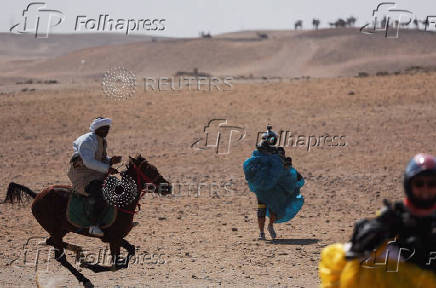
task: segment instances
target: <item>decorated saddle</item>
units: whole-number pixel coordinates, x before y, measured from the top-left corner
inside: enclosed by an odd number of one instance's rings
[[[78,228],[87,228],[93,225],[91,220],[89,216],[92,212],[88,202],[88,198],[77,193],[71,193],[68,201],[66,213],[67,219],[71,224]],[[117,208],[107,205],[100,215],[99,226],[102,228],[106,228],[112,225],[115,220],[117,216]]]
[[[92,225],[88,215],[93,212],[87,210],[90,209],[88,202],[88,198],[80,194],[74,192],[71,186],[65,185],[52,185],[49,189],[68,197],[68,201],[66,209],[66,216],[68,221],[73,225],[78,228],[87,228]],[[105,211],[101,212],[100,224],[101,228],[106,228],[113,224],[117,216],[117,209],[114,207],[106,205]]]

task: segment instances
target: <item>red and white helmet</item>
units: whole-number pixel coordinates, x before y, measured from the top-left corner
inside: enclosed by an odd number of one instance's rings
[[[425,154],[421,153],[414,156],[409,162],[406,168],[404,175],[404,188],[407,198],[416,208],[423,209],[428,209],[434,207],[436,203],[436,197],[432,199],[427,200],[419,199],[413,195],[411,187],[411,181],[415,176],[422,175],[436,175],[436,158],[429,154]]]

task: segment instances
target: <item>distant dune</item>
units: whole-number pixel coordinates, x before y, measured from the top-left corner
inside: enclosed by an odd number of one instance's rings
[[[141,77],[154,76],[172,76],[178,71],[191,71],[196,68],[203,72],[218,76],[269,77],[297,77],[301,76],[322,77],[355,76],[358,72],[375,73],[379,71],[392,72],[399,71],[411,66],[436,66],[436,52],[433,47],[436,42],[436,33],[412,30],[401,30],[398,39],[385,39],[382,34],[367,35],[360,33],[358,29],[323,29],[316,31],[261,31],[268,36],[262,39],[256,32],[238,32],[219,35],[213,38],[191,39],[157,39],[151,42],[151,37],[115,35],[107,34],[58,35],[44,39],[35,39],[28,36],[5,34],[0,34],[2,45],[0,49],[0,78],[49,78],[60,79],[72,77],[99,77],[112,66],[123,66]]]
[[[95,34],[91,33],[87,34],[57,34],[51,35],[47,38],[42,38],[36,39],[31,35],[18,35],[10,33],[0,33],[0,37],[2,45],[0,47],[0,55],[1,59],[14,58],[40,58],[57,56],[65,54],[73,51],[91,47],[129,43],[142,41],[151,41],[152,37],[148,36],[128,36],[121,34]]]

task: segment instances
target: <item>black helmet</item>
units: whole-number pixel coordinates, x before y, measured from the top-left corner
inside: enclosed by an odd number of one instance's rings
[[[272,127],[273,126],[269,125],[267,127],[267,132],[265,132],[262,136],[262,141],[261,145],[264,146],[275,146],[277,143],[278,139],[278,135],[273,131],[272,132]]]
[[[422,176],[429,175],[436,175],[436,158],[432,155],[420,153],[416,155],[411,159],[406,168],[404,175],[404,188],[406,195],[408,199],[415,207],[423,209],[428,209],[432,207],[436,204],[436,197],[432,199],[426,200],[420,199],[416,197],[412,192],[411,185],[411,181],[415,176],[422,175]]]

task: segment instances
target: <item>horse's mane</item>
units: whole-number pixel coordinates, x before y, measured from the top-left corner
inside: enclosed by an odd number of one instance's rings
[[[141,156],[141,154],[138,154],[133,158],[129,156],[129,162],[127,166],[127,169],[129,169],[133,167],[133,165],[137,165],[137,166],[141,165],[147,173],[154,174],[150,176],[158,176],[162,177],[157,168],[152,164],[148,162],[146,158]]]

